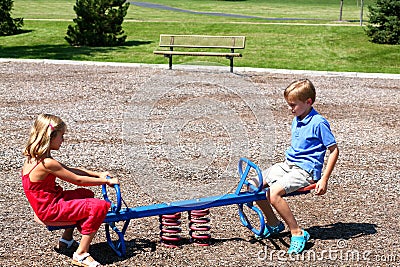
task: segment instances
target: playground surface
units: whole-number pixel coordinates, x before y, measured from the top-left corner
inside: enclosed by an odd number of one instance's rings
[[[290,238],[287,229],[279,238],[256,241],[249,230],[241,225],[236,205],[210,209],[212,244],[205,248],[189,243],[186,214],[182,214],[182,245],[177,249],[165,248],[159,241],[159,225],[157,216],[132,220],[126,234],[127,257],[119,259],[107,245],[103,225],[99,230],[90,251],[94,258],[106,266],[400,266],[400,214],[399,209],[400,175],[400,122],[398,111],[400,100],[400,79],[357,75],[310,73],[284,73],[269,71],[242,71],[238,69],[232,75],[227,68],[177,67],[173,70],[143,65],[68,64],[49,62],[2,61],[0,65],[0,94],[2,100],[0,118],[0,154],[2,187],[0,201],[1,227],[0,266],[70,266],[70,258],[53,250],[59,236],[59,231],[50,232],[33,221],[33,214],[24,195],[19,176],[22,159],[21,152],[34,119],[40,113],[51,113],[61,116],[69,127],[63,147],[54,156],[67,165],[110,171],[120,178],[123,199],[132,207],[228,193],[235,189],[239,179],[235,166],[240,157],[247,157],[264,169],[274,162],[283,160],[284,151],[289,144],[291,115],[282,96],[282,90],[292,81],[301,78],[308,78],[316,85],[317,97],[315,108],[329,120],[340,149],[340,157],[330,181],[327,194],[321,197],[310,194],[287,198],[299,224],[312,235],[306,251],[296,258],[285,255]],[[97,197],[101,198],[101,188],[93,188]],[[65,189],[72,187],[61,182]]]

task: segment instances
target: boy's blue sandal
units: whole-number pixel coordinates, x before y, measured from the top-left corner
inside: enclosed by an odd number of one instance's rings
[[[273,226],[265,225],[264,231],[262,235],[261,236],[257,235],[255,235],[255,238],[259,240],[266,238],[271,237],[278,234],[284,230],[285,228],[284,224],[282,222],[278,222],[280,223],[276,226]]]
[[[291,243],[289,249],[287,253],[290,254],[298,254],[302,252],[305,248],[306,241],[307,242],[310,238],[310,236],[308,232],[304,230],[301,231],[303,231],[303,235],[301,236],[292,236],[291,239]]]

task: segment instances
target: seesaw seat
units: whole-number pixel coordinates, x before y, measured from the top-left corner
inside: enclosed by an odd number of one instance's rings
[[[72,228],[76,227],[76,222],[67,221],[49,222],[44,222],[39,219],[35,213],[34,214],[34,221],[38,223],[47,227],[50,231],[53,230],[61,229]]]

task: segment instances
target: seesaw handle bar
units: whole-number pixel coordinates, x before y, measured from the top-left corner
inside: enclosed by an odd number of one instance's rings
[[[235,194],[239,195],[244,185],[247,186],[248,190],[256,195],[263,191],[263,179],[262,172],[258,166],[247,158],[240,158],[238,165],[238,171],[240,175],[240,181],[236,190]],[[243,204],[238,204],[239,215],[241,223],[255,234],[261,236],[263,233],[266,226],[264,216],[261,210],[257,207],[253,205],[253,200]],[[255,228],[247,217],[244,212],[244,205],[245,205],[258,215],[260,227],[259,229]],[[247,178],[251,169],[253,169],[256,171],[258,178],[258,187],[249,182]],[[243,163],[247,164],[243,171]],[[265,195],[265,193],[261,193],[261,194]]]
[[[122,203],[122,199],[121,195],[120,186],[119,184],[116,184],[112,186],[115,190],[116,196],[116,203],[113,203],[109,198],[107,194],[107,185],[102,185],[102,193],[104,200],[111,203],[111,211],[115,213],[118,213],[121,209]],[[111,177],[107,175],[107,179],[111,179]]]
[[[241,178],[235,193],[239,194],[241,190],[244,185],[248,187],[252,192],[258,193],[262,191],[263,189],[263,179],[262,172],[258,166],[247,158],[240,158],[238,165],[238,171],[240,175],[240,179]],[[258,187],[252,184],[247,180],[247,176],[248,176],[250,171],[252,168],[256,171],[258,178]],[[243,163],[246,163],[246,166],[244,170],[243,169]]]
[[[237,187],[235,194],[239,195],[241,190],[244,185],[250,188],[252,192],[256,194],[262,191],[263,184],[263,180],[262,173],[260,169],[257,165],[246,158],[241,158],[238,164],[238,168],[241,179]],[[102,185],[102,190],[103,198],[107,201],[111,203],[111,211],[115,213],[120,212],[122,204],[122,200],[120,188],[120,185],[117,184],[112,186],[115,190],[116,198],[116,203],[113,203],[109,198],[107,192],[107,185]],[[259,179],[258,183],[258,187],[256,187],[247,180],[247,176],[252,168],[255,170]],[[246,167],[243,171],[243,163],[246,163]],[[107,179],[111,179],[111,177],[107,175]]]

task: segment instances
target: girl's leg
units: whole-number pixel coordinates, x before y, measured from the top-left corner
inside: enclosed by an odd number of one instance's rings
[[[68,255],[76,250],[79,244],[73,238],[74,228],[69,228],[65,229],[61,237],[58,242],[58,245],[57,245],[53,248],[58,252],[62,254]]]
[[[86,188],[76,188],[78,189],[71,190],[67,190],[63,191],[63,199],[66,201],[77,199],[94,198],[94,193],[90,190]]]
[[[67,201],[75,199],[79,199],[92,198],[94,197],[94,193],[90,190],[85,188],[77,188],[79,189],[71,190],[65,190],[63,193],[63,198],[66,202]],[[63,239],[67,241],[69,241],[73,239],[74,228],[66,228],[61,237]]]
[[[73,236],[74,228],[67,228],[62,235],[62,238],[65,240],[69,241],[73,239]]]
[[[83,234],[78,248],[74,254],[73,257],[73,261],[77,261],[77,262],[81,261],[85,264],[89,266],[92,266],[92,264],[97,263],[93,266],[101,266],[98,262],[93,259],[94,258],[89,255],[89,248],[92,241],[94,237],[97,232],[92,232],[94,233],[87,234]]]
[[[89,234],[83,235],[82,236],[81,241],[77,250],[76,251],[77,254],[80,255],[84,254],[89,252],[89,248],[92,241],[96,233],[97,232],[94,232]]]

